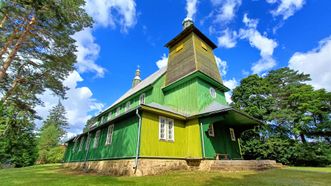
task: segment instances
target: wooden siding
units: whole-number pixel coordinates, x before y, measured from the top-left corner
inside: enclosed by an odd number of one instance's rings
[[[228,154],[230,159],[242,159],[241,155],[238,140],[236,139],[236,141],[232,141],[230,136],[229,127],[234,128],[236,138],[240,137],[239,136],[239,134],[237,130],[236,131],[237,127],[233,127],[229,125],[225,125],[221,116],[214,117],[210,116],[211,117],[199,119],[202,124],[204,138],[203,136],[205,152],[205,158],[214,159],[217,153],[218,154]],[[207,133],[210,124],[213,124],[215,137],[208,136],[208,131]]]
[[[203,80],[199,79],[197,88],[198,90],[198,95],[197,99],[198,101],[197,106],[198,104],[198,110],[201,111],[204,109],[214,101],[224,105],[227,105],[224,92],[221,91],[214,87],[209,83]],[[213,98],[210,94],[210,88],[213,87],[216,91],[216,98]]]
[[[206,74],[217,81],[221,83],[221,77],[216,63],[215,58],[213,51],[213,49],[205,42],[195,34],[194,34],[193,38],[194,38],[193,42],[194,40],[196,58],[197,70],[199,70]]]
[[[190,113],[195,113],[198,111],[198,107],[197,102],[198,102],[197,97],[198,92],[197,89],[197,79],[192,79],[177,86],[165,93],[166,94],[164,100],[165,100],[164,104],[171,107],[176,110],[181,112]]]
[[[199,129],[198,125],[197,120],[192,121],[187,124],[180,120],[174,120],[174,141],[167,141],[159,140],[159,115],[154,114],[149,112],[143,112],[142,115],[141,145],[140,152],[140,156],[145,157],[173,158],[201,158],[201,145],[199,142],[200,138],[199,133]]]
[[[90,134],[91,138],[90,145],[87,157],[87,160],[108,159],[123,158],[134,157],[137,143],[137,132],[138,120],[136,116],[131,116],[121,121],[114,123],[114,129],[113,134],[112,141],[111,145],[105,145],[107,135],[108,125],[100,129],[101,131],[99,141],[97,148],[93,148],[93,144],[95,139],[95,135],[98,130],[94,131]],[[74,142],[70,142],[66,151],[64,160],[65,162],[78,161],[84,161],[87,153],[85,149],[87,136],[86,134],[84,138],[83,148],[79,152],[77,147],[77,150],[73,151]],[[81,137],[77,140],[80,142]]]
[[[169,56],[167,70],[166,81],[166,85],[168,85],[175,81],[192,72],[196,70],[195,58],[194,51],[193,41],[192,37],[193,35],[192,33],[185,38],[174,46],[170,48],[169,49]],[[178,50],[179,45],[184,47],[180,50]]]

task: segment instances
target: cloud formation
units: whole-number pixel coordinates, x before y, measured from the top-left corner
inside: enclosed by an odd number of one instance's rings
[[[247,39],[252,47],[254,47],[260,51],[260,55],[262,57],[254,64],[253,65],[251,69],[253,73],[259,74],[264,71],[268,70],[272,68],[276,65],[276,63],[272,56],[275,48],[278,46],[277,42],[273,40],[268,38],[260,33],[257,29],[258,20],[248,18],[247,14],[245,14],[243,18],[243,22],[246,26],[248,28],[244,29],[240,29],[239,33],[239,37],[242,39]]]
[[[278,7],[270,12],[274,16],[282,16],[284,21],[285,20],[287,19],[291,16],[295,14],[294,13],[302,8],[305,2],[304,0],[266,0],[267,3],[274,4],[278,4]]]
[[[190,18],[194,19],[194,17],[197,11],[197,8],[198,0],[186,0],[186,6],[187,16],[185,17]]]
[[[290,58],[289,63],[289,67],[303,73],[310,74],[312,81],[309,83],[317,89],[324,88],[329,91],[331,91],[331,67],[330,69],[331,63],[331,36],[324,39],[319,42],[319,46],[316,48],[304,53],[298,52],[294,53],[294,55]]]
[[[166,54],[162,54],[164,55],[160,58],[162,59],[158,59],[160,60],[156,61],[156,65],[157,65],[159,69],[163,67],[167,66],[168,60],[168,58]]]
[[[237,41],[236,41],[238,36],[236,31],[231,31],[228,29],[224,29],[226,30],[222,31],[222,35],[217,38],[218,43],[218,47],[219,46],[226,48],[232,48],[236,46]]]
[[[228,68],[227,63],[227,62],[216,56],[215,55],[215,60],[221,74],[221,76],[225,76],[227,73]]]
[[[233,89],[237,87],[238,85],[238,81],[234,78],[233,78],[229,80],[225,80],[224,79],[223,84],[231,90],[227,92],[226,91],[225,96],[226,100],[229,104],[233,102],[231,98]]]
[[[216,8],[216,13],[215,11],[216,17],[215,22],[222,24],[222,23],[231,21],[235,16],[235,12],[237,11],[241,4],[241,0],[211,0],[212,5]]]
[[[105,106],[93,98],[93,94],[91,90],[87,87],[83,86],[84,87],[80,87],[76,84],[83,81],[83,79],[77,71],[73,71],[63,82],[64,85],[69,88],[66,95],[67,99],[62,101],[62,105],[63,104],[66,110],[66,116],[68,120],[70,129],[68,130],[72,133],[78,133],[82,130],[86,123],[87,119],[91,117],[91,112],[96,112],[100,111]],[[44,106],[37,106],[36,109],[37,113],[44,119],[47,117],[49,110],[53,107],[58,104],[59,97],[55,96],[51,91],[47,90],[43,94],[38,96],[44,103]],[[37,123],[40,126],[36,126],[40,128],[41,122]]]

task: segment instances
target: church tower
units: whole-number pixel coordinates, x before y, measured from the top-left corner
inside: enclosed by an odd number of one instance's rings
[[[217,46],[200,31],[194,26],[193,21],[189,18],[185,18],[182,24],[184,30],[173,39],[165,45],[169,50],[169,56],[167,68],[167,73],[165,85],[167,86],[186,76],[198,71],[210,77],[219,83],[223,84],[221,78],[215,59],[213,51]]]
[[[140,76],[140,72],[139,65],[135,73],[135,76],[132,82],[132,88],[133,88],[137,85],[142,81]]]

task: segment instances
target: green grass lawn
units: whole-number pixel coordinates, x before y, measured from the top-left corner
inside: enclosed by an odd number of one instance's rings
[[[234,172],[212,172],[190,171],[175,171],[156,176],[134,177],[120,177],[104,176],[100,175],[83,173],[62,168],[60,164],[51,164],[53,165],[32,166],[32,167],[12,169],[6,169],[0,170],[0,185],[45,185],[49,186],[54,185],[173,185],[171,186],[178,185],[331,185],[331,167],[325,168],[293,167],[254,172],[256,171]]]

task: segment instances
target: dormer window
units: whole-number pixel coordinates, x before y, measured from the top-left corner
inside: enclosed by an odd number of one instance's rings
[[[139,98],[139,104],[144,104],[145,102],[145,94],[141,94]]]

